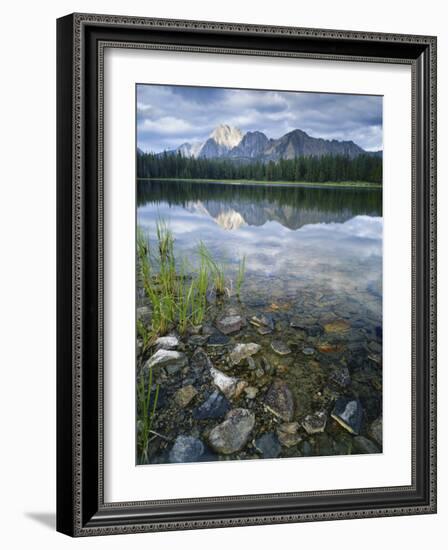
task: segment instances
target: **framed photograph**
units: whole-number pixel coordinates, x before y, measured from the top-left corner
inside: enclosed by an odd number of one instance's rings
[[[58,415],[57,530],[72,536],[82,536],[432,513],[436,512],[436,37],[83,14],[73,14],[57,20],[58,122]]]

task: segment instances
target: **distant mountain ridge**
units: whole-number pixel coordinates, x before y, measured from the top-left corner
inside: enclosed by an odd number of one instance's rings
[[[345,156],[352,159],[360,155],[382,156],[382,151],[368,152],[352,141],[330,140],[312,137],[302,130],[298,129],[289,132],[277,139],[270,139],[262,131],[256,131],[244,133],[239,129],[223,123],[213,130],[213,131],[205,142],[184,143],[176,149],[166,152],[173,154],[179,153],[184,157],[212,159],[229,159],[242,162],[260,161],[265,162],[293,159],[302,156],[311,156],[320,157],[326,155],[336,155]]]

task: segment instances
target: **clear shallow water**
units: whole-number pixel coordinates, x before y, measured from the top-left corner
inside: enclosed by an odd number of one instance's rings
[[[192,266],[198,261],[197,246],[202,240],[214,257],[225,264],[228,285],[232,287],[239,260],[246,256],[246,274],[239,302],[234,295],[229,301],[249,320],[254,315],[269,313],[275,321],[275,332],[262,335],[250,324],[229,338],[227,345],[218,349],[206,343],[205,348],[215,367],[254,386],[259,391],[254,401],[241,397],[233,406],[248,408],[256,415],[255,428],[247,445],[230,459],[260,458],[252,442],[262,435],[277,433],[278,422],[263,406],[267,391],[273,381],[280,379],[291,389],[295,404],[294,420],[301,425],[305,417],[318,411],[326,411],[329,416],[337,399],[343,397],[360,400],[363,412],[362,437],[371,438],[372,424],[382,414],[382,193],[376,190],[332,189],[158,181],[140,181],[138,185],[137,223],[154,244],[157,220],[164,219],[175,236],[175,259],[188,261]],[[149,462],[168,462],[172,443],[181,433],[199,438],[206,444],[209,430],[222,420],[195,421],[192,412],[194,407],[203,402],[212,389],[209,379],[194,378],[195,369],[161,380],[165,401],[158,410],[155,429],[169,439],[155,439]],[[300,442],[290,447],[283,445],[279,457],[362,453],[352,435],[330,418],[323,433],[308,435],[300,428]],[[248,371],[247,365],[231,369],[227,360],[228,351],[238,342],[256,342],[262,347],[256,358],[258,366],[262,357],[272,368],[270,372]],[[173,405],[174,393],[186,383],[193,383],[199,393],[186,410]],[[215,331],[221,306],[213,303],[206,324]],[[280,340],[293,350],[286,356],[280,356],[272,348],[272,340]],[[349,370],[349,384],[335,384],[333,376]],[[184,339],[189,355],[196,349],[187,335]],[[342,321],[343,330],[328,330],[328,324]],[[209,453],[206,460],[220,460],[230,458]]]

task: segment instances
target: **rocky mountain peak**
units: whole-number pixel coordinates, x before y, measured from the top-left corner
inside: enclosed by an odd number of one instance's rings
[[[243,138],[243,134],[240,129],[230,126],[226,124],[221,124],[217,127],[216,127],[210,135],[210,138],[214,140],[218,145],[226,147],[230,149],[237,146]]]

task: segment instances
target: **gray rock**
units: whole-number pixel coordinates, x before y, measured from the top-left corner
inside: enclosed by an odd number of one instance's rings
[[[224,417],[226,413],[230,410],[230,404],[228,400],[217,390],[216,390],[208,396],[208,397],[200,406],[193,410],[193,418],[200,420],[219,418]]]
[[[265,407],[276,416],[290,423],[294,415],[294,400],[293,395],[288,385],[283,380],[277,379],[271,384],[265,398]]]
[[[304,347],[302,351],[303,354],[309,356],[314,354],[315,353],[315,349],[311,347]]]
[[[161,349],[166,350],[172,350],[178,347],[179,343],[179,339],[176,336],[172,335],[167,335],[169,336],[159,337],[155,342],[157,350]]]
[[[249,322],[253,325],[259,329],[268,330],[264,333],[268,333],[273,331],[275,327],[274,321],[271,315],[264,313],[259,315],[255,315],[250,318]]]
[[[212,333],[214,334],[211,334],[207,342],[207,346],[212,347],[221,347],[226,345],[230,342],[230,338],[226,335],[217,333]]]
[[[245,324],[245,320],[239,313],[234,315],[226,315],[221,317],[217,319],[216,324],[217,328],[224,334],[230,334],[239,331]]]
[[[210,369],[212,366],[210,359],[202,348],[197,348],[191,357],[191,365],[193,369],[197,371],[200,370]]]
[[[333,371],[330,373],[329,380],[338,386],[342,388],[346,388],[351,384],[351,380],[350,373],[347,366],[341,366],[338,368],[334,367]]]
[[[261,454],[263,458],[277,458],[281,452],[281,446],[278,438],[275,433],[271,432],[262,435],[254,441],[254,445],[257,451]]]
[[[306,416],[303,421],[302,424],[303,427],[308,434],[313,434],[322,432],[325,430],[327,419],[327,413],[324,411],[320,411],[313,414]]]
[[[195,348],[202,345],[206,344],[206,343],[208,339],[208,335],[204,335],[196,334],[198,335],[193,335],[189,338],[187,343],[191,348]]]
[[[255,361],[252,357],[248,357],[246,361],[248,366],[249,370],[256,370],[257,366]]]
[[[358,435],[361,429],[363,417],[363,409],[359,400],[355,399],[344,398],[340,397],[336,402],[331,415],[338,423],[351,433]]]
[[[261,348],[260,344],[250,343],[245,344],[237,344],[234,348],[230,353],[230,359],[232,364],[237,365],[243,360],[257,353]]]
[[[281,445],[289,448],[294,446],[298,444],[302,439],[298,433],[299,425],[297,422],[289,422],[282,424],[278,427],[277,432],[278,438]]]
[[[196,462],[201,458],[204,453],[204,446],[200,439],[190,436],[180,435],[176,439],[173,446],[170,451],[169,456],[169,462],[174,463]]]
[[[314,337],[318,336],[322,333],[322,329],[320,325],[316,324],[316,319],[308,318],[292,317],[290,320],[290,325],[292,328],[299,329],[305,331],[308,336]]]
[[[304,441],[301,447],[302,447],[302,450],[303,456],[308,457],[306,456],[311,456],[313,452],[311,444],[307,441]]]
[[[174,399],[177,405],[182,408],[186,407],[193,399],[197,395],[197,391],[192,384],[181,387],[175,394]]]
[[[279,340],[275,340],[271,342],[271,347],[275,353],[276,353],[282,356],[287,355],[291,353],[291,349],[283,342]]]
[[[260,361],[263,369],[266,374],[269,375],[273,374],[275,370],[274,368],[264,356],[262,356]]]
[[[231,398],[235,395],[238,383],[238,379],[234,377],[230,377],[214,367],[213,366],[210,370],[211,377],[212,375],[213,382],[221,391],[227,398]]]
[[[373,440],[382,447],[383,433],[383,428],[382,417],[378,417],[377,419],[372,422],[369,429],[369,433]]]
[[[373,454],[381,452],[374,443],[368,439],[362,436],[357,436],[353,438],[353,443],[354,447],[359,453],[366,454]]]
[[[305,330],[306,332],[309,337],[315,337],[319,336],[322,332],[322,330],[320,326],[318,325],[313,325],[312,326],[308,326]]]
[[[230,411],[227,415],[225,421],[217,426],[210,432],[208,440],[210,445],[214,451],[223,454],[232,454],[242,449],[246,444],[255,423],[255,415],[246,409],[237,408]]]
[[[245,394],[247,399],[255,399],[256,396],[258,392],[258,389],[252,386],[249,386],[244,389]]]
[[[169,350],[159,349],[150,357],[144,366],[144,369],[147,370],[156,366],[165,367],[170,374],[173,374],[189,363],[187,357],[184,353],[177,351],[173,350]]]

